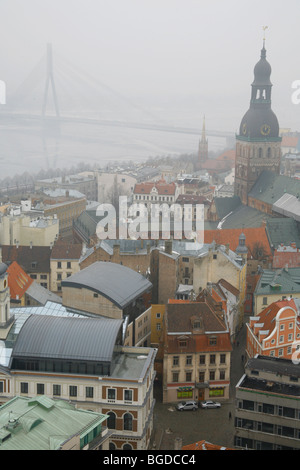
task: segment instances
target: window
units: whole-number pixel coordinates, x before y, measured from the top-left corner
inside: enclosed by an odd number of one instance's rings
[[[178,366],[179,364],[179,356],[173,356],[173,366]]]
[[[38,382],[37,387],[37,394],[39,395],[43,395],[44,393],[44,384],[39,384]]]
[[[186,356],[186,365],[191,365],[192,363],[192,356],[188,355],[190,356]]]
[[[189,262],[189,258],[185,257],[183,257],[182,260],[184,262]]]
[[[192,380],[192,372],[188,371],[190,372],[186,372],[186,382],[191,382]]]
[[[62,274],[61,273],[57,273],[57,280],[61,280],[62,278]]]
[[[205,381],[205,373],[204,371],[200,371],[199,374],[199,382],[202,383]]]
[[[204,355],[200,355],[199,360],[199,364],[204,365],[205,365],[205,360],[206,356]]]
[[[133,396],[133,391],[131,390],[124,390],[124,399],[125,401],[129,401],[132,402]]]
[[[220,357],[220,362],[221,364],[225,364],[226,362],[226,354],[221,354]]]
[[[40,277],[40,279],[46,280],[47,279],[47,275],[43,274],[41,274]]]
[[[177,372],[173,372],[172,377],[172,382],[178,382],[179,380],[179,373]]]
[[[156,313],[156,317],[157,319],[161,318],[161,313]]]
[[[214,254],[213,257],[213,259],[217,259],[217,254]]]
[[[280,335],[279,340],[279,341],[281,344],[284,340],[284,336],[282,335]]]
[[[107,427],[110,429],[115,429],[116,427],[116,417],[115,413],[110,411],[106,414],[110,417],[107,420]]]
[[[187,345],[187,341],[185,340],[180,340],[179,342],[179,346],[182,347],[186,347]]]
[[[130,413],[126,413],[124,416],[123,421],[123,429],[128,431],[132,431],[133,427],[133,419],[131,414]]]
[[[211,354],[210,357],[210,364],[215,364],[216,360],[216,356],[213,354]]]
[[[27,394],[28,392],[28,383],[22,382],[21,383],[21,393]]]
[[[283,331],[284,329],[284,324],[280,324],[280,331]]]
[[[0,381],[0,393],[3,393],[4,389],[4,382],[2,381]]]
[[[71,269],[71,262],[67,262],[67,269]]]
[[[263,305],[267,305],[267,297],[263,297]]]
[[[209,380],[215,380],[215,371],[209,371]]]
[[[94,394],[93,391],[94,393],[94,388],[92,387],[87,387],[85,388],[86,392],[86,398],[93,398]]]
[[[107,391],[107,396],[108,400],[115,400],[116,396],[116,390],[114,389],[110,389],[110,387]]]
[[[209,345],[212,346],[217,344],[217,338],[215,337],[210,337],[209,340]]]
[[[225,371],[224,370],[220,370],[220,380],[225,380]]]
[[[69,386],[69,396],[72,397],[77,397],[77,386]]]
[[[60,396],[61,394],[61,386],[59,385],[54,384],[53,387],[53,395],[56,396]]]
[[[61,262],[57,262],[57,267],[59,270],[62,266],[61,267]]]

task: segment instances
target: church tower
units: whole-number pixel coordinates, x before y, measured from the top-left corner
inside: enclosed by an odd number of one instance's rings
[[[240,126],[239,133],[236,137],[236,153],[234,194],[240,197],[242,203],[247,205],[248,201],[248,194],[259,176],[265,169],[279,174],[280,170],[281,146],[281,137],[279,137],[279,126],[277,118],[271,108],[271,94],[272,84],[270,80],[271,72],[271,67],[266,58],[265,39],[264,39],[260,59],[254,68],[254,80],[252,84],[250,107],[242,119]]]
[[[203,164],[204,163],[205,163],[208,158],[208,139],[206,138],[205,121],[205,117],[204,115],[203,122],[201,140],[199,141],[198,154],[198,168],[201,169]]]

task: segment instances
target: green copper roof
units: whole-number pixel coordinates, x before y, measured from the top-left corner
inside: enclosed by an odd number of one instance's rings
[[[263,272],[257,285],[255,291],[255,295],[274,295],[278,293],[278,297],[280,300],[282,295],[291,294],[293,295],[300,294],[300,268],[290,268],[287,270],[283,269],[273,270],[267,270]]]
[[[17,396],[0,407],[0,450],[59,450],[64,442],[73,436],[78,435],[80,440],[89,433],[93,434],[95,428],[98,435],[101,431],[101,423],[107,419],[107,415],[85,410],[76,409],[74,405],[61,400],[53,400],[44,396],[39,396],[34,398],[22,397]]]
[[[256,182],[250,192],[248,197],[252,197],[268,204],[272,205],[287,192],[290,194],[295,196],[300,195],[300,180],[283,175],[277,175],[276,173],[269,171],[263,171],[258,178]]]

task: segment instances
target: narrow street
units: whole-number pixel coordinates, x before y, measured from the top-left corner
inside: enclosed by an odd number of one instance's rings
[[[195,411],[178,412],[173,404],[162,404],[162,392],[160,383],[155,385],[154,394],[156,401],[154,412],[154,433],[152,449],[163,450],[174,450],[177,442],[183,446],[202,440],[215,444],[233,448],[234,444],[235,387],[245,371],[242,357],[245,358],[246,328],[244,324],[237,337],[235,345],[232,352],[231,363],[231,375],[230,396],[229,400],[223,402],[220,409],[199,409]]]

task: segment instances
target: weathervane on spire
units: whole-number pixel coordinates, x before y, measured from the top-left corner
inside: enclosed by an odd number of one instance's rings
[[[263,41],[265,45],[265,38],[266,40],[265,33],[266,29],[268,29],[268,26],[263,26],[262,28],[264,33],[263,37]]]

